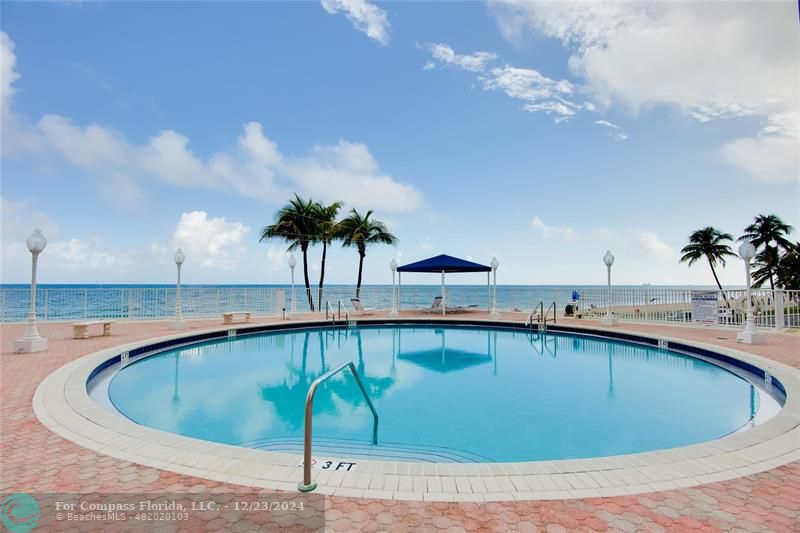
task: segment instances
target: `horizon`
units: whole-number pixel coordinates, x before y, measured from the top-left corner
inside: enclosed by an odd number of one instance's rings
[[[607,272],[601,258],[608,248],[616,257],[611,276],[613,285],[714,286],[707,263],[688,266],[677,261],[691,231],[711,225],[737,238],[757,214],[777,214],[795,228],[789,239],[800,240],[800,162],[797,125],[800,70],[797,2],[693,4],[677,3],[582,5],[579,13],[567,4],[363,2],[364,11],[348,9],[349,2],[298,3],[168,4],[77,2],[45,3],[3,2],[0,40],[2,63],[2,285],[29,283],[31,258],[23,243],[36,226],[50,241],[39,259],[39,284],[169,285],[175,282],[174,250],[181,246],[188,256],[182,271],[183,285],[288,285],[287,246],[279,241],[257,242],[260,231],[294,192],[324,202],[343,200],[345,208],[372,209],[399,239],[399,247],[370,246],[364,265],[364,285],[390,285],[390,259],[406,264],[441,252],[484,263],[498,257],[498,285],[605,285]],[[326,285],[355,286],[358,255],[336,243],[328,248]],[[718,271],[723,288],[744,286],[744,266],[737,256]],[[318,285],[321,247],[309,251],[309,282]],[[302,255],[297,253],[296,285],[303,286]]]

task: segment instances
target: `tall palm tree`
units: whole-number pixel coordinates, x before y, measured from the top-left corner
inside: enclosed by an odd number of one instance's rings
[[[363,265],[367,245],[380,243],[381,244],[396,245],[398,240],[387,228],[383,222],[371,218],[373,211],[369,210],[363,217],[356,209],[352,209],[347,217],[340,221],[338,234],[343,242],[343,247],[350,247],[355,246],[359,255],[359,265],[356,292],[356,297],[360,297],[360,291],[362,280]]]
[[[320,203],[315,203],[316,240],[323,245],[321,264],[318,293],[318,302],[321,310],[322,309],[323,287],[325,273],[327,246],[338,237],[338,224],[336,220],[339,211],[344,204],[338,201],[328,205],[324,205]]]
[[[720,291],[723,290],[715,269],[715,265],[720,264],[724,267],[726,263],[725,258],[731,256],[735,256],[730,247],[725,241],[733,241],[733,236],[709,226],[693,232],[689,237],[689,244],[681,250],[682,256],[679,262],[688,262],[688,266],[701,259],[705,258],[708,262],[715,280]],[[724,298],[727,304],[727,298],[724,292],[722,292]]]
[[[303,258],[303,265],[305,284],[310,310],[314,311],[314,305],[309,283],[307,254],[309,246],[313,241],[317,230],[315,219],[317,214],[315,204],[311,199],[305,200],[295,193],[294,199],[277,211],[275,215],[275,223],[264,227],[261,232],[260,242],[272,239],[279,239],[289,243],[288,251],[293,251],[300,247]]]
[[[780,217],[774,214],[768,215],[759,214],[755,219],[753,223],[749,225],[744,229],[744,234],[737,240],[742,241],[750,241],[757,250],[764,246],[765,250],[773,247],[774,252],[769,252],[769,258],[778,256],[778,247],[788,251],[792,245],[791,241],[785,237],[793,230],[792,226],[784,223]],[[775,276],[777,272],[777,261],[768,265],[770,286],[773,291],[775,287]]]

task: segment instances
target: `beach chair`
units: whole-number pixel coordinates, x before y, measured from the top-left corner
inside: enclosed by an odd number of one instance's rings
[[[351,302],[355,311],[359,312],[362,316],[363,315],[369,314],[376,309],[373,308],[365,308],[362,304],[359,298],[351,298]]]

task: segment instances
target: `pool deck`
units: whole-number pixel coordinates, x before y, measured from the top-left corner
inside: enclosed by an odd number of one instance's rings
[[[326,500],[327,529],[336,531],[473,530],[499,531],[526,530],[591,530],[654,531],[699,529],[729,531],[800,531],[800,460],[780,466],[728,480],[671,490],[658,490],[657,482],[640,483],[639,494],[515,502],[501,491],[488,492],[485,487],[469,487],[476,502],[435,502],[376,499],[330,495]],[[41,424],[33,410],[33,395],[40,383],[56,369],[87,354],[123,344],[174,334],[167,322],[121,322],[114,325],[112,336],[73,340],[69,323],[41,323],[40,332],[49,339],[49,350],[35,354],[12,354],[12,344],[22,333],[25,325],[11,324],[0,325],[0,385],[2,441],[0,448],[0,492],[46,493],[51,492],[152,492],[258,492],[264,488],[250,487],[162,470],[108,456],[78,445],[55,434]],[[745,346],[735,343],[735,330],[625,323],[613,329],[714,345],[724,349],[745,351],[796,368],[800,368],[800,333],[768,333],[767,345]],[[218,516],[201,525],[204,530],[237,529]],[[222,327],[222,319],[190,321],[193,331]],[[601,327],[594,321],[564,319],[564,324]],[[521,322],[524,315],[504,312],[501,318]],[[440,317],[403,312],[403,317]],[[353,496],[365,495],[365,490],[352,487]],[[469,318],[487,318],[486,313],[474,312]],[[277,319],[255,319],[253,323],[273,322]],[[794,451],[800,450],[799,438]],[[376,312],[373,317],[387,316]]]

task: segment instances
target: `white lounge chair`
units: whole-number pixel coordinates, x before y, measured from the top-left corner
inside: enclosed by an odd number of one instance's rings
[[[428,313],[442,313],[442,297],[437,295],[434,299],[430,308],[425,308],[420,311]],[[446,313],[455,313],[472,311],[478,308],[477,304],[466,306],[446,306]]]
[[[355,311],[356,311],[363,315],[369,314],[376,309],[374,308],[365,308],[362,304],[359,298],[351,298],[351,302]]]

